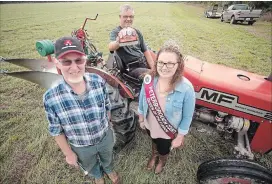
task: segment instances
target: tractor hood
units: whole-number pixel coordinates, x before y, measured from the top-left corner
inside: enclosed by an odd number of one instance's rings
[[[221,107],[225,107],[250,114],[254,116],[263,117],[268,120],[272,120],[270,113],[268,113],[272,111],[272,82],[266,79],[266,77],[248,72],[216,64],[204,62],[190,56],[186,58],[185,64],[186,68],[184,73],[185,77],[189,79],[193,83],[196,93],[196,98],[201,101],[216,105]]]

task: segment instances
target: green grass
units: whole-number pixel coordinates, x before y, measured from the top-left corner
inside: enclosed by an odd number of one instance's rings
[[[271,70],[271,23],[258,22],[252,26],[242,25],[231,25],[227,23],[222,23],[217,19],[206,19],[203,15],[204,8],[183,3],[139,3],[133,2],[136,14],[134,26],[143,32],[145,39],[152,48],[156,50],[168,39],[174,39],[180,44],[183,53],[213,63],[217,63],[267,76]],[[65,162],[64,157],[52,138],[47,131],[47,122],[45,118],[42,101],[42,96],[45,90],[34,84],[20,79],[0,75],[0,120],[0,183],[81,183],[87,179],[84,179],[81,172],[68,166]],[[118,16],[120,3],[114,2],[101,3],[91,2],[84,2],[80,3],[48,3],[0,5],[0,56],[7,58],[41,58],[35,49],[35,41],[46,39],[55,40],[61,36],[70,35],[71,31],[82,26],[85,17],[93,17],[99,12],[98,21],[91,21],[87,23],[86,27],[97,48],[104,53],[105,59],[108,53],[107,46],[109,39],[109,33],[119,22]],[[138,130],[135,141],[132,145],[123,150],[116,156],[115,161],[116,168],[123,177],[125,183],[182,183],[191,184],[196,183],[196,173],[198,165],[207,159],[216,158],[226,156],[232,156],[232,143],[225,141],[216,133],[199,133],[195,128],[198,123],[194,122],[191,132],[186,138],[186,144],[184,149],[172,151],[165,172],[158,176],[144,170],[149,155],[151,142],[143,132]],[[271,153],[263,156],[256,154],[256,159],[263,165],[272,168]],[[17,71],[26,70],[20,67],[6,63],[0,62],[0,70]]]

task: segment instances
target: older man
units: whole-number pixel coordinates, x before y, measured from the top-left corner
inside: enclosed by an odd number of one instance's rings
[[[44,95],[44,105],[49,125],[49,133],[54,136],[55,140],[65,156],[68,164],[78,167],[79,164],[90,176],[95,177],[95,183],[100,184],[104,184],[104,174],[105,172],[114,183],[119,183],[119,178],[116,172],[113,171],[112,159],[114,142],[112,129],[110,127],[110,103],[104,79],[97,75],[85,72],[86,57],[80,41],[73,37],[62,37],[55,42],[55,57],[54,61],[57,67],[61,72],[64,79],[47,91]]]
[[[120,16],[119,14],[120,21],[120,25],[111,31],[110,36],[109,51],[115,51],[117,54],[121,59],[126,66],[126,68],[130,68],[130,74],[136,77],[143,73],[148,71],[147,67],[148,68],[152,68],[154,66],[154,62],[150,54],[144,41],[143,35],[142,34],[139,30],[135,29],[138,37],[138,44],[134,45],[124,46],[120,47],[119,42],[120,37],[119,39],[118,33],[124,28],[132,27],[133,22],[134,18],[134,9],[129,5],[127,4],[120,7]],[[135,61],[139,61],[140,62],[135,62]]]

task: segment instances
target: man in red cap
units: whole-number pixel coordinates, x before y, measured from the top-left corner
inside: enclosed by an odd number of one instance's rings
[[[112,162],[114,141],[113,133],[110,122],[110,110],[111,106],[106,87],[105,80],[96,74],[89,73],[85,73],[86,57],[80,41],[73,37],[62,37],[55,42],[55,57],[54,61],[57,67],[61,72],[63,76],[63,80],[48,90],[44,95],[44,105],[49,125],[49,132],[55,139],[58,145],[66,157],[66,162],[71,165],[76,167],[80,167],[85,170],[85,174],[95,178],[95,183],[100,184],[105,183],[103,176],[105,172],[113,183],[121,183],[117,173],[113,171],[113,166]]]

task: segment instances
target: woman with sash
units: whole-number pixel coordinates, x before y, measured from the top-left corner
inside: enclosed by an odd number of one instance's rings
[[[170,42],[166,44],[159,50],[155,64],[154,70],[145,76],[139,99],[139,105],[138,110],[139,114],[139,123],[141,128],[146,130],[152,141],[152,155],[148,162],[147,167],[148,170],[152,170],[158,158],[158,163],[155,168],[155,173],[157,174],[161,173],[166,162],[171,149],[182,147],[184,144],[185,135],[188,133],[194,112],[195,104],[195,92],[192,84],[188,79],[183,76],[184,64],[183,56],[179,50],[179,47],[175,44]]]

